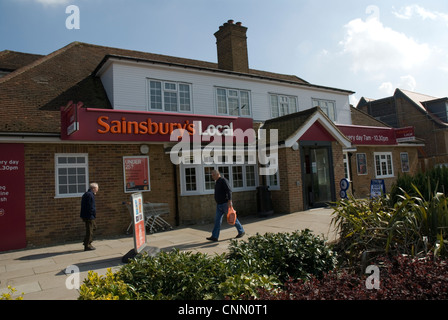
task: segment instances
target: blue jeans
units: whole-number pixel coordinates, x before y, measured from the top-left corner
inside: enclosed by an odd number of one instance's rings
[[[219,237],[222,221],[223,216],[226,216],[228,211],[228,204],[227,202],[222,204],[217,204],[216,210],[215,221],[214,227],[212,233],[212,237],[218,239]],[[238,234],[240,234],[244,232],[244,230],[237,217],[235,224],[236,229],[238,230]]]

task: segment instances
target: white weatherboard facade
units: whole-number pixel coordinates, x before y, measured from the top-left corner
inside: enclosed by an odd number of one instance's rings
[[[249,114],[240,115],[253,118],[254,122],[262,122],[274,117],[271,106],[271,95],[296,97],[297,105],[297,111],[302,111],[316,106],[317,101],[329,102],[335,109],[334,123],[339,124],[352,124],[351,120],[349,98],[350,92],[342,90],[315,86],[307,84],[294,84],[247,75],[223,72],[192,67],[172,66],[142,61],[130,61],[111,58],[97,72],[101,79],[113,109],[131,111],[164,111],[150,109],[149,81],[170,82],[189,85],[190,91],[191,110],[178,112],[205,115],[224,115],[218,112],[217,92],[218,88],[240,90],[249,92],[250,110]]]

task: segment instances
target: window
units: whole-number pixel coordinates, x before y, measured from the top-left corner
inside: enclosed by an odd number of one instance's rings
[[[56,197],[75,197],[82,196],[88,189],[88,154],[55,154],[55,173]]]
[[[271,114],[272,118],[275,118],[281,116],[287,115],[293,113],[298,112],[298,108],[297,97],[292,96],[288,96],[273,94],[270,95]]]
[[[256,167],[253,165],[249,165],[245,167],[246,177],[246,186],[249,187],[255,187],[256,185],[256,171],[255,173]]]
[[[190,191],[195,191],[197,190],[196,179],[196,168],[192,167],[188,167],[190,168],[185,168],[185,189],[187,192]]]
[[[181,189],[181,195],[213,194],[215,185],[215,181],[212,179],[211,174],[212,170],[216,169],[220,171],[221,176],[228,180],[233,192],[252,190],[255,190],[258,184],[257,165],[246,161],[250,158],[247,155],[239,158],[244,163],[232,161],[236,157],[224,156],[220,155],[217,160],[221,162],[215,163],[207,157],[208,161],[201,164],[193,164],[190,162],[187,164],[180,163],[180,171],[182,184]],[[227,159],[230,163],[225,162]]]
[[[226,115],[239,116],[250,116],[251,112],[250,101],[250,96],[249,91],[243,90],[231,89],[221,88],[217,88],[216,94],[217,96],[217,108],[218,114]]]
[[[343,154],[343,157],[344,173],[345,178],[350,181],[350,177],[349,162],[348,155],[345,151]]]
[[[319,106],[322,110],[332,121],[336,121],[336,118],[335,101],[324,100],[318,99],[313,99],[312,102],[313,107]]]
[[[392,157],[392,153],[388,152],[383,152],[385,153],[374,153],[375,163],[376,177],[379,178],[383,178],[392,177],[394,176],[393,171]]]
[[[409,172],[410,170],[409,160],[409,156],[407,152],[403,152],[401,153],[400,154],[401,164],[402,172]]]
[[[192,112],[191,101],[191,86],[190,84],[156,80],[148,80],[149,86],[149,109],[158,111],[181,112]]]
[[[241,166],[234,166],[233,168],[232,166],[233,184],[233,188],[241,188],[244,186],[243,183],[243,167]]]

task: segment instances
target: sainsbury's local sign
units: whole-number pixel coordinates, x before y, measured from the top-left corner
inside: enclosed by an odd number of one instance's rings
[[[172,132],[179,132],[179,139],[184,134],[200,136],[205,139],[213,137],[220,137],[233,140],[235,130],[245,130],[254,128],[252,118],[246,118],[226,116],[211,116],[188,114],[153,112],[142,112],[89,108],[83,108],[81,102],[61,109],[61,139],[66,140],[91,141],[140,141],[169,142]],[[76,130],[73,130],[73,114],[76,114]],[[247,137],[249,143],[253,137]]]

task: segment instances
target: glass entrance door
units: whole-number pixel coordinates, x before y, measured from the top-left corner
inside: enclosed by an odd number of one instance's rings
[[[305,203],[308,208],[319,207],[326,206],[329,202],[333,201],[334,183],[333,171],[331,166],[330,155],[330,148],[325,146],[326,147],[303,147],[302,149],[304,161],[303,170],[304,168],[304,196],[306,203]]]

